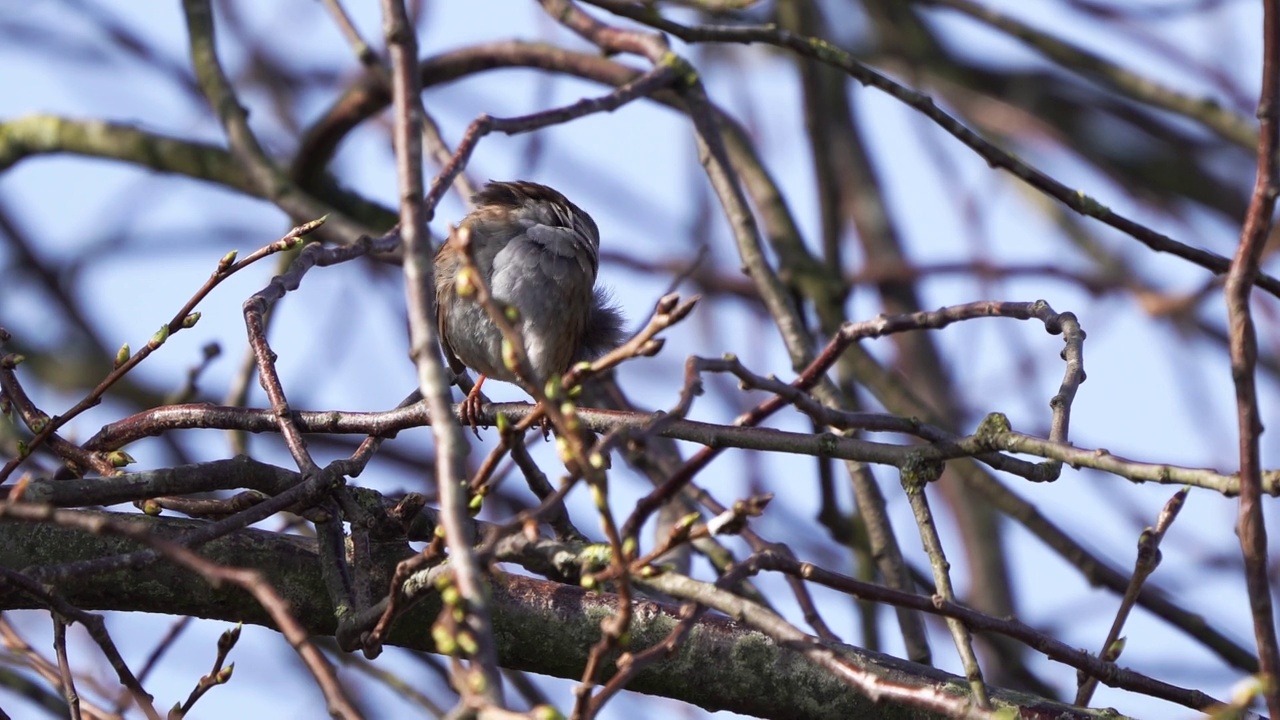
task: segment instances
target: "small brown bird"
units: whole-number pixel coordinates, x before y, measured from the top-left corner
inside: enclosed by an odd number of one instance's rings
[[[624,338],[622,315],[605,290],[595,287],[598,266],[599,230],[589,215],[554,189],[527,181],[491,182],[473,197],[475,206],[436,253],[435,264],[438,331],[446,359],[456,374],[468,367],[481,374],[463,405],[463,421],[474,426],[474,409],[478,403],[480,388],[486,377],[512,382],[518,378],[502,362],[502,335],[478,302],[458,295],[455,280],[465,261],[457,235],[463,227],[470,231],[470,246],[475,265],[495,300],[515,308],[520,313],[516,326],[521,335],[538,384],[584,360],[591,360],[620,345]]]

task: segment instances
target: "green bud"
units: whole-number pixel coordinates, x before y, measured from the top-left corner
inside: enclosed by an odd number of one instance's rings
[[[555,401],[560,398],[562,389],[561,382],[561,378],[557,375],[553,375],[545,382],[544,393],[549,400]]]
[[[457,643],[464,654],[468,656],[474,656],[479,652],[478,644],[471,633],[463,631],[456,636]],[[474,673],[473,677],[479,676],[479,673]]]
[[[441,653],[447,655],[455,655],[457,652],[457,647],[453,637],[446,628],[439,624],[432,626],[431,635],[437,650]]]
[[[501,343],[501,351],[504,367],[510,371],[515,372],[519,365],[514,346],[505,336]]]
[[[127,342],[119,348],[115,357],[113,369],[118,369],[124,365],[130,359],[131,355],[130,347]]]
[[[531,709],[530,714],[534,720],[564,720],[565,716],[552,706],[546,705],[539,705]]]
[[[458,297],[466,299],[474,296],[476,292],[474,271],[469,267],[462,267],[455,276],[455,291]]]
[[[1102,659],[1114,662],[1122,654],[1127,642],[1127,637],[1120,637],[1109,646],[1104,653]]]
[[[165,324],[153,335],[148,344],[153,349],[157,348],[165,343],[170,333],[169,325]]]
[[[116,450],[107,455],[108,462],[114,467],[119,468],[127,466],[136,462],[128,453],[122,450]]]
[[[224,652],[228,651],[234,647],[240,636],[242,629],[242,623],[237,623],[237,625],[224,631],[220,636],[217,645],[219,651]]]
[[[227,272],[235,261],[238,255],[238,250],[232,250],[222,257],[219,262],[217,268],[217,273],[220,274]]]

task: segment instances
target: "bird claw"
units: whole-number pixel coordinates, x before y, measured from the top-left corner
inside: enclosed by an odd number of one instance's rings
[[[479,392],[486,376],[481,375],[459,405],[459,419],[461,424],[470,428],[478,439],[480,438],[478,427],[478,419],[481,414],[482,405],[489,401]]]
[[[478,428],[478,419],[482,402],[479,397],[469,395],[460,403],[459,410],[459,420],[462,425],[470,428],[477,438],[481,438]]]

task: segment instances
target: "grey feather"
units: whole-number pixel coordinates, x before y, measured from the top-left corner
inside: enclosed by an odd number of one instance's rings
[[[590,314],[574,363],[594,359],[620,346],[626,338],[625,319],[619,307],[607,289],[597,286],[594,290]]]
[[[491,183],[476,195],[476,207],[459,226],[471,232],[471,252],[481,278],[486,282],[494,299],[519,311],[516,329],[522,336],[535,382],[565,371],[574,363],[594,359],[620,345],[625,337],[623,316],[607,291],[594,287],[598,266],[599,232],[591,217],[554,190],[531,182]],[[459,297],[454,283],[464,261],[454,233],[436,257],[438,325],[445,354],[456,373],[463,365],[493,379],[514,381],[516,377],[505,365],[502,354],[503,337],[480,304]]]

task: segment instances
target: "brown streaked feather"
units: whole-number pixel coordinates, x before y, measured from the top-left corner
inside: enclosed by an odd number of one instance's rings
[[[456,374],[460,374],[465,371],[466,367],[457,356],[448,338],[445,315],[448,304],[455,301],[455,271],[450,268],[442,268],[441,256],[444,249],[453,238],[452,234],[441,246],[437,253],[434,264],[436,288],[436,305],[437,335],[446,361],[452,371]]]
[[[560,227],[575,229],[575,219],[580,220],[588,226],[590,235],[598,238],[599,232],[594,220],[588,214],[558,191],[547,186],[527,181],[491,181],[473,196],[473,202],[476,207],[490,206],[510,210],[517,210],[531,201],[545,202],[554,208],[566,208],[568,212],[556,214],[557,223]]]

